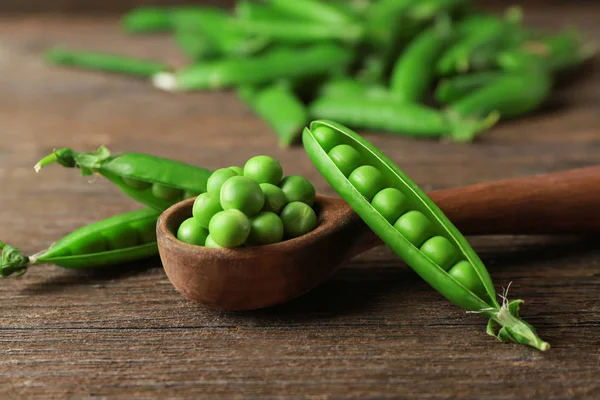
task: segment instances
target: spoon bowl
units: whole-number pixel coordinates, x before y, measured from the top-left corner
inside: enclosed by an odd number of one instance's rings
[[[166,274],[172,283],[185,298],[211,307],[229,310],[242,310],[262,308],[288,301],[299,296],[330,278],[343,263],[363,251],[380,243],[377,238],[344,201],[319,195],[315,199],[314,209],[318,216],[318,227],[304,236],[269,245],[228,249],[217,249],[191,245],[179,241],[175,235],[180,224],[186,219],[192,217],[193,198],[174,205],[161,216],[157,225],[157,236],[160,254]]]
[[[175,235],[180,224],[192,215],[193,198],[171,206],[161,215],[157,224],[157,238],[160,255],[165,272],[176,289],[187,299],[215,308],[226,310],[245,310],[263,308],[292,300],[327,280],[348,260],[368,249],[383,244],[344,200],[317,195],[314,207],[318,217],[318,228],[303,236],[271,245],[230,249],[216,249],[186,244],[178,240]],[[428,194],[459,230],[465,235],[518,234],[593,234],[600,232],[600,167],[590,167],[570,171],[485,183],[464,187],[435,191]]]

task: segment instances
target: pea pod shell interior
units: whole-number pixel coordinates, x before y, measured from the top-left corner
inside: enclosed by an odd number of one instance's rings
[[[328,120],[318,120],[311,123],[310,128],[306,128],[303,133],[303,141],[306,151],[317,168],[329,183],[383,241],[412,267],[422,278],[452,302],[468,310],[477,311],[491,306],[499,307],[495,297],[495,291],[490,277],[482,262],[461,233],[454,226],[441,211],[412,180],[407,177],[394,163],[368,142],[346,127]],[[396,230],[390,224],[350,183],[329,158],[313,136],[312,131],[319,126],[327,126],[340,133],[340,144],[348,144],[360,152],[363,158],[363,163],[375,166],[386,176],[389,187],[395,187],[408,196],[414,209],[418,210],[437,225],[437,233],[448,238],[471,264],[482,281],[492,304],[487,303],[468,290],[423,254]]]

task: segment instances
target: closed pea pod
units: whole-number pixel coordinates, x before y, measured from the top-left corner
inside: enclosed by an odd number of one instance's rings
[[[329,183],[379,237],[421,277],[451,302],[472,312],[480,313],[490,318],[487,331],[502,341],[511,341],[531,346],[541,350],[547,350],[550,346],[538,337],[533,327],[520,319],[518,315],[518,310],[521,300],[498,302],[492,281],[484,265],[467,241],[441,211],[412,180],[407,177],[396,165],[367,141],[354,132],[337,123],[325,120],[313,121],[303,134],[303,142],[308,155],[317,168]],[[374,167],[384,175],[388,185],[400,191],[408,200],[408,210],[400,219],[407,215],[412,215],[402,225],[411,229],[398,230],[384,217],[373,206],[341,172],[329,158],[311,132],[323,126],[336,130],[341,144],[352,146],[360,153],[365,163]],[[446,272],[447,265],[453,263],[457,259],[466,262],[473,270],[471,276],[458,269],[453,272]],[[436,236],[444,237],[456,250],[457,256],[447,247],[447,243],[429,243]],[[423,232],[409,238],[404,235],[404,231]],[[482,287],[483,291],[479,293],[477,287]]]
[[[428,106],[398,101],[394,98],[382,99],[365,98],[354,96],[340,97],[334,96],[325,96],[317,99],[309,105],[309,114],[312,118],[331,119],[347,125],[357,129],[368,129],[408,136],[439,139],[444,138],[457,142],[469,142],[478,134],[488,129],[495,124],[498,118],[497,113],[492,111],[485,118],[475,117],[467,117],[463,118],[455,114],[448,114]]]
[[[292,89],[289,84],[279,82],[267,86],[263,88],[248,87],[242,87],[238,89],[238,94],[246,103],[251,108],[275,131],[278,137],[279,146],[283,148],[287,148],[298,141],[302,131],[308,120],[307,110],[305,106]]]
[[[320,44],[301,49],[293,48],[276,48],[251,58],[228,58],[216,61],[196,64],[173,73],[159,73],[153,79],[154,85],[161,89],[174,91],[219,89],[231,87],[237,85],[257,85],[270,83],[278,79],[290,79],[331,73],[338,70],[343,70],[351,61],[352,55],[350,50],[333,44]]]
[[[497,111],[502,119],[514,118],[528,113],[540,107],[550,94],[552,87],[552,77],[546,72],[540,69],[527,72],[505,74],[488,85],[480,88],[448,105],[447,111],[449,115],[455,114],[459,118],[477,118]]]
[[[79,67],[85,69],[117,73],[145,78],[150,77],[158,73],[169,70],[169,66],[164,63],[148,60],[144,60],[116,54],[103,52],[69,50],[65,48],[56,47],[49,50],[45,53],[45,59],[50,63],[57,65],[63,65]]]
[[[64,167],[80,169],[82,175],[87,176],[97,173],[108,179],[130,197],[139,202],[158,211],[162,211],[183,198],[185,191],[189,193],[202,193],[206,191],[206,183],[212,172],[206,169],[168,159],[141,153],[125,153],[112,156],[107,148],[101,147],[98,151],[89,153],[76,152],[69,148],[63,148],[55,151],[38,162],[35,167],[36,171],[52,163],[57,163]]]
[[[2,252],[2,259],[0,263],[0,274],[3,278],[13,274],[22,275],[29,266],[48,263],[71,269],[83,269],[101,267],[134,261],[158,255],[158,249],[156,241],[156,224],[159,214],[156,210],[144,209],[112,217],[80,228],[67,235],[52,245],[47,249],[29,257],[24,255],[20,250],[0,242],[0,248]]]
[[[426,30],[413,39],[399,58],[396,63],[391,74],[390,85],[390,91],[398,98],[403,101],[410,102],[421,102],[423,99],[434,78],[434,71],[435,65],[442,53],[448,42],[448,33],[443,33],[441,27],[435,26]]]

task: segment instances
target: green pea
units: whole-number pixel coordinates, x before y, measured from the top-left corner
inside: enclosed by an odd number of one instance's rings
[[[440,236],[434,236],[426,241],[421,247],[421,251],[437,265],[446,271],[457,261],[458,255],[458,250],[447,238]]]
[[[433,224],[425,215],[418,211],[413,210],[406,213],[399,218],[394,225],[400,234],[416,247],[420,247],[431,234],[434,228]]]
[[[144,190],[149,188],[152,184],[149,182],[147,182],[135,179],[125,177],[121,177],[122,181],[127,185],[135,189],[140,190]]]
[[[370,165],[364,165],[354,170],[348,178],[349,182],[370,202],[378,192],[387,186],[385,177],[378,169]]]
[[[328,155],[341,172],[347,177],[356,169],[362,165],[362,159],[359,153],[355,149],[348,145],[342,144],[331,149]]]
[[[287,204],[287,200],[285,195],[282,189],[277,186],[268,183],[264,183],[259,185],[260,186],[265,198],[264,207],[263,205],[262,211],[271,212],[279,214],[282,208]]]
[[[188,199],[197,197],[200,193],[193,191],[189,191],[187,190],[183,192],[183,199]]]
[[[218,193],[211,193],[207,192],[202,194],[197,197],[194,203],[192,211],[193,216],[197,221],[200,226],[204,228],[208,228],[211,218],[217,213],[223,210],[221,206],[219,195]]]
[[[241,167],[237,166],[231,166],[227,168],[234,170],[233,171],[237,173],[237,175],[242,176],[243,174],[243,169]]]
[[[220,198],[221,205],[224,210],[237,209],[250,217],[256,215],[262,208],[265,201],[265,197],[258,183],[249,177],[241,176],[237,176],[227,180],[223,185],[221,189]]]
[[[313,130],[313,135],[324,151],[328,152],[340,142],[340,135],[334,130],[329,127],[325,126],[319,126]]]
[[[104,236],[107,242],[107,249],[112,250],[127,248],[136,246],[138,243],[138,237],[137,233],[134,228],[128,225],[118,225],[109,231],[105,232]]]
[[[177,238],[181,241],[193,245],[204,246],[206,239],[208,235],[208,230],[200,226],[195,218],[192,217],[187,219],[182,223],[178,229],[177,234]]]
[[[233,248],[242,245],[246,240],[250,232],[250,223],[248,217],[242,212],[236,209],[227,209],[216,214],[211,220],[209,226],[210,237],[219,245],[226,248]]]
[[[283,171],[279,162],[273,158],[268,156],[255,156],[246,162],[243,171],[243,175],[252,179],[259,183],[269,183],[275,185],[279,184],[283,175]]]
[[[70,252],[73,255],[78,255],[98,253],[106,251],[108,249],[108,245],[105,236],[99,235],[95,237],[88,240],[73,243]]]
[[[284,178],[281,182],[279,186],[285,194],[288,203],[295,202],[301,202],[311,206],[313,205],[316,193],[314,186],[306,179],[300,176],[295,175],[291,175]]]
[[[210,248],[223,248],[223,247],[216,243],[210,234],[209,234],[206,239],[205,242],[205,247]]]
[[[285,236],[289,238],[294,238],[299,237],[308,233],[315,229],[317,226],[317,218],[313,209],[305,203],[301,202],[292,202],[285,206],[281,213],[281,219],[283,223]]]
[[[207,191],[210,192],[220,193],[221,188],[225,181],[234,176],[238,176],[237,172],[230,168],[222,168],[215,171],[209,178],[207,182]]]
[[[254,245],[266,245],[279,242],[283,239],[284,229],[283,222],[279,216],[271,212],[261,212],[250,220],[250,232],[245,244]]]
[[[182,190],[177,188],[164,185],[156,183],[152,184],[152,195],[160,199],[167,200],[175,200],[181,198],[182,194]]]
[[[473,293],[480,297],[484,296],[486,293],[486,291],[481,280],[474,269],[472,265],[466,260],[462,260],[453,266],[448,272],[451,276]]]
[[[408,198],[397,189],[395,188],[385,188],[375,195],[372,201],[372,205],[391,225],[408,209]]]

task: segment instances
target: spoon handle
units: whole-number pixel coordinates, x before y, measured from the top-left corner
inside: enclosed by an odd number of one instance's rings
[[[468,186],[430,192],[428,194],[463,234],[470,235],[514,234],[581,234],[600,233],[600,167],[589,167],[528,177],[496,181]]]

